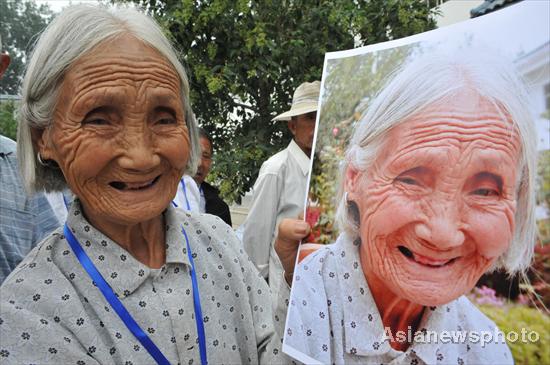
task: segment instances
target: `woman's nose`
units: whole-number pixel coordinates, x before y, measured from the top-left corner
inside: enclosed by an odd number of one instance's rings
[[[155,168],[160,162],[160,157],[155,150],[150,136],[144,133],[126,137],[127,142],[125,149],[118,161],[120,167],[130,170],[145,171]]]
[[[425,221],[416,225],[415,230],[416,235],[432,246],[437,249],[444,250],[460,246],[464,243],[465,239],[464,231],[462,231],[460,221],[456,209],[452,209],[452,207],[447,206],[445,209],[439,210]]]

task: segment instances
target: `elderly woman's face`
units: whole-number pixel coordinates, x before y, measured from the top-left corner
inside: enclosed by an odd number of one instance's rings
[[[360,215],[361,257],[362,266],[370,285],[384,286],[398,296],[423,305],[437,305],[449,302],[470,290],[479,278],[510,245],[514,229],[515,197],[517,168],[520,151],[519,137],[509,121],[503,119],[494,106],[471,90],[464,90],[460,95],[443,101],[412,117],[391,131],[374,165],[367,172],[359,172],[350,168],[347,172],[348,198],[357,203]]]
[[[102,221],[120,224],[133,224],[156,217],[167,207],[176,192],[178,182],[185,168],[189,155],[189,137],[184,118],[179,76],[169,62],[152,49],[134,38],[124,37],[101,45],[75,63],[65,76],[54,114],[54,124],[41,135],[38,145],[43,158],[55,160],[60,166],[71,189],[81,200],[86,214],[93,223]]]

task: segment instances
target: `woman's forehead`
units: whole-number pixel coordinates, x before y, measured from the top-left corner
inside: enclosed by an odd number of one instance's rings
[[[436,151],[454,147],[466,151],[472,151],[471,145],[492,149],[507,154],[512,160],[517,160],[521,149],[521,142],[517,128],[506,113],[493,102],[473,92],[466,91],[452,97],[446,98],[425,108],[421,111],[413,115],[389,131],[386,137],[385,145],[381,152],[381,156],[396,156],[414,152],[426,147]]]
[[[171,63],[155,49],[142,41],[130,35],[123,35],[105,41],[96,46],[75,62],[71,66],[68,71],[65,79],[78,78],[91,78],[103,73],[107,74],[111,73],[113,78],[117,77],[117,72],[122,74],[133,72],[137,74],[142,73],[158,74],[158,76],[170,77],[167,81],[175,81],[179,84],[179,76]]]
[[[141,95],[141,97],[151,97],[152,93],[160,97],[171,99],[181,99],[181,85],[179,76],[170,63],[154,49],[133,37],[125,36],[100,44],[72,65],[65,77],[62,88],[62,98],[76,102],[84,99],[91,94],[96,98],[100,95],[104,98],[121,97],[131,97],[131,94]],[[135,90],[128,92],[129,87]]]

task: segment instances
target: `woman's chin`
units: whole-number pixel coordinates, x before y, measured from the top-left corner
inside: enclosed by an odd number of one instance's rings
[[[424,306],[432,307],[437,306],[444,305],[449,303],[470,291],[472,288],[468,286],[468,288],[460,289],[456,287],[454,288],[450,287],[449,283],[446,285],[436,285],[430,283],[425,286],[411,286],[404,288],[399,288],[395,291],[398,296],[411,302]]]
[[[93,224],[105,225],[105,224],[109,225],[113,224],[129,226],[149,222],[154,219],[160,217],[170,204],[170,200],[163,205],[159,200],[154,201],[144,202],[137,202],[131,205],[125,205],[116,207],[116,209],[108,204],[103,206],[95,207],[86,206],[86,204],[82,204],[86,218]]]

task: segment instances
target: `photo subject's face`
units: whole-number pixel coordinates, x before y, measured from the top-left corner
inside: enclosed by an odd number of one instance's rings
[[[513,237],[516,196],[517,167],[520,154],[519,138],[511,123],[489,102],[471,90],[464,90],[457,95],[444,100],[413,116],[389,132],[385,144],[372,167],[363,173],[349,169],[349,199],[356,202],[360,212],[361,260],[369,285],[382,285],[399,297],[424,305],[439,305],[449,302],[470,290],[481,276],[508,248]]]
[[[167,207],[176,192],[178,182],[185,168],[189,155],[189,136],[184,117],[179,78],[170,64],[154,50],[133,38],[124,37],[99,46],[76,63],[66,74],[55,111],[53,126],[42,134],[39,146],[43,158],[55,160],[59,164],[72,191],[80,198],[85,212],[89,219],[104,220],[119,224],[138,223],[157,216]]]

